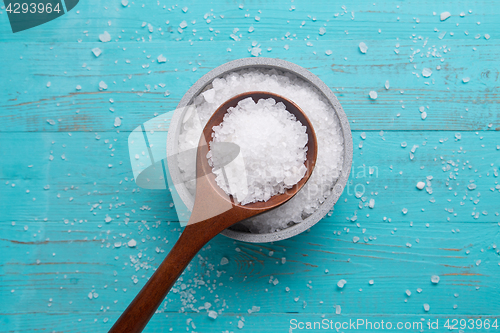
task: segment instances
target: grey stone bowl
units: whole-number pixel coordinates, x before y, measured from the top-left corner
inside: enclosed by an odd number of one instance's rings
[[[323,81],[306,69],[290,62],[278,59],[258,57],[254,58],[244,58],[228,62],[212,70],[200,78],[185,94],[181,100],[172,118],[168,134],[167,147],[167,157],[178,152],[178,138],[186,109],[185,107],[193,102],[194,98],[210,86],[214,79],[234,71],[251,68],[264,68],[269,69],[273,68],[285,72],[290,72],[303,79],[317,88],[331,104],[340,122],[343,133],[344,143],[344,159],[341,174],[334,185],[332,193],[315,212],[302,222],[277,232],[271,233],[257,234],[236,230],[232,228],[224,230],[222,234],[233,239],[247,242],[262,243],[286,239],[301,233],[320,221],[333,207],[342,193],[348,179],[352,163],[353,151],[352,134],[345,112],[334,94]],[[194,202],[194,198],[181,181],[180,171],[176,165],[168,165],[173,182],[175,183],[181,199],[188,208],[192,209]]]

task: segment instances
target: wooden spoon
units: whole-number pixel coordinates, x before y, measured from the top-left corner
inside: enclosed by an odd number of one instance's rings
[[[293,197],[308,180],[314,168],[317,156],[317,140],[311,122],[299,107],[291,101],[281,96],[267,92],[254,91],[241,94],[230,99],[219,107],[209,120],[203,131],[198,148],[196,165],[197,171],[196,191],[194,207],[188,223],[179,239],[153,275],[109,331],[113,333],[132,333],[141,332],[164,299],[169,291],[190,261],[204,245],[223,230],[245,219],[272,209],[284,203]],[[287,111],[293,114],[305,127],[308,136],[307,155],[305,163],[307,170],[303,178],[295,185],[284,193],[271,197],[267,202],[258,202],[242,205],[237,203],[216,184],[214,175],[206,157],[209,149],[207,143],[212,140],[213,127],[221,123],[228,108],[237,106],[238,102],[250,96],[256,103],[260,99],[272,98],[277,102],[281,102],[285,104]]]

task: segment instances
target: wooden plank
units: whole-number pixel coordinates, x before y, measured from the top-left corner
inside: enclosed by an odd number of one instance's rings
[[[291,239],[270,244],[248,244],[217,236],[193,261],[176,286],[178,290],[170,293],[160,310],[170,312],[185,311],[191,313],[190,304],[197,310],[208,301],[216,311],[223,309],[223,313],[243,313],[255,306],[261,306],[261,313],[332,313],[334,304],[341,304],[344,314],[423,314],[422,303],[429,303],[433,309],[429,314],[495,315],[499,305],[498,288],[495,277],[499,268],[498,250],[492,246],[498,242],[498,225],[494,223],[445,223],[433,224],[428,228],[422,224],[411,226],[407,223],[377,224],[365,224],[366,232],[349,222],[337,221],[330,223],[326,219],[307,232]],[[80,224],[71,234],[61,232],[61,223],[31,223],[27,232],[16,226],[1,226],[1,234],[9,238],[0,240],[4,253],[1,291],[5,298],[0,307],[0,312],[5,314],[43,312],[98,313],[101,306],[116,314],[124,309],[172,246],[180,231],[164,224],[156,228],[138,228],[137,224],[119,225],[115,223],[98,233]],[[49,241],[31,243],[17,240],[25,237],[40,227]],[[136,248],[121,247],[112,248],[115,241],[127,242],[131,237],[139,241]],[[440,275],[440,281],[437,285],[430,283],[431,275]],[[342,278],[348,283],[341,289],[335,285]],[[224,266],[218,264],[223,256],[229,259],[229,264]],[[351,240],[356,234],[362,239],[356,243]],[[405,294],[407,288],[413,293],[409,298]],[[96,293],[92,300],[87,296],[90,292]],[[377,238],[364,241],[363,236]],[[454,304],[459,308],[451,312]],[[281,257],[287,258],[283,265]],[[270,281],[279,280],[276,285]],[[460,228],[460,232],[450,231]]]
[[[228,61],[249,56],[247,49],[251,41],[233,46],[231,42],[219,41],[216,47],[207,47],[207,42],[191,45],[187,42],[165,47],[164,43],[133,44],[120,42],[120,48],[111,44],[102,45],[97,43],[73,44],[70,49],[64,44],[48,45],[40,44],[27,46],[8,43],[13,52],[0,54],[0,60],[9,65],[3,85],[0,119],[4,125],[0,131],[115,131],[114,118],[123,117],[120,131],[129,131],[158,114],[173,110],[182,96],[197,79],[210,70]],[[291,47],[290,51],[283,50],[282,41],[270,41],[271,52],[266,51],[262,56],[276,57],[296,63],[309,69],[320,77],[336,94],[344,108],[354,130],[492,130],[500,128],[500,119],[496,111],[499,68],[493,60],[496,56],[487,52],[473,51],[474,46],[481,50],[498,49],[500,45],[494,40],[479,40],[469,43],[462,40],[436,40],[430,40],[425,48],[409,39],[398,41],[363,41],[374,46],[365,56],[358,51],[359,40],[336,41],[334,49],[330,41],[314,41],[314,48],[306,46],[304,41],[298,40],[287,42]],[[444,63],[438,58],[417,57],[410,63],[408,57],[414,48],[422,48],[422,53],[435,44],[438,51],[444,45],[452,50],[446,54]],[[422,78],[421,73],[424,67],[431,67],[434,72],[430,78]],[[90,50],[94,47],[100,47],[104,54],[96,59]],[[157,63],[156,58],[160,53],[172,60],[166,63]],[[379,92],[377,100],[372,102],[367,95],[372,90]],[[98,86],[102,80],[108,85],[107,90],[99,91]],[[425,108],[427,119],[421,120],[420,106]],[[394,53],[394,44],[401,44],[399,54]],[[328,57],[324,52],[333,48],[336,52]],[[72,59],[61,66],[59,58]],[[390,83],[390,90],[383,88],[387,79]],[[462,81],[465,76],[472,80],[465,85]],[[229,53],[225,50],[229,47],[235,49]],[[170,96],[163,96],[168,89]],[[78,84],[82,90],[75,90]]]
[[[499,178],[500,152],[497,132],[473,132],[431,132],[367,132],[365,141],[361,137],[361,132],[354,132],[354,157],[349,182],[333,213],[336,220],[357,218],[358,222],[383,222],[384,218],[396,221],[411,221],[418,223],[445,221],[467,222],[471,221],[498,222]],[[87,221],[103,225],[106,215],[122,222],[130,213],[129,220],[176,220],[175,210],[169,205],[171,199],[167,191],[139,189],[134,183],[128,155],[127,139],[128,133],[103,133],[98,141],[93,133],[77,132],[70,136],[66,133],[0,133],[0,140],[4,152],[2,166],[0,170],[1,187],[0,196],[0,222],[41,220],[46,218],[52,221]],[[417,182],[426,180],[431,175],[432,194],[415,189]],[[412,161],[409,156],[414,145],[418,145]],[[371,210],[367,205],[371,199],[375,200],[375,207]],[[400,147],[403,142],[407,144],[406,148]],[[408,210],[407,214],[402,213],[404,207]]]

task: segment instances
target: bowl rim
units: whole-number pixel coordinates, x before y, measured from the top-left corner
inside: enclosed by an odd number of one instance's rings
[[[352,134],[346,114],[332,90],[318,77],[307,69],[293,63],[279,59],[259,57],[237,59],[223,64],[210,71],[197,80],[184,95],[180,101],[170,123],[167,141],[167,156],[175,154],[178,150],[178,136],[180,132],[180,126],[188,105],[192,103],[193,98],[199,95],[214,79],[222,76],[227,73],[250,68],[269,68],[292,73],[309,83],[319,90],[332,106],[338,118],[343,133],[344,145],[344,158],[340,175],[334,184],[331,193],[313,214],[309,216],[302,222],[277,232],[256,234],[227,229],[220,233],[230,238],[241,241],[255,243],[263,243],[283,240],[299,234],[308,229],[320,221],[330,210],[335,205],[346,186],[351,169],[353,154]],[[169,164],[168,169],[175,184],[180,183],[176,188],[181,199],[191,211],[195,201],[181,180],[177,182],[181,177],[179,169]]]

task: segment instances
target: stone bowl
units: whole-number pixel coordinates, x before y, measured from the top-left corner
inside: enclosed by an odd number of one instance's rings
[[[331,194],[314,213],[299,223],[277,232],[256,234],[239,230],[234,227],[224,230],[221,234],[233,239],[247,242],[258,243],[271,242],[286,239],[301,233],[317,223],[332,209],[342,193],[347,183],[352,164],[353,150],[352,135],[346,114],[336,97],[326,84],[315,75],[306,69],[288,61],[270,58],[256,57],[252,58],[244,58],[228,62],[212,70],[200,78],[185,94],[179,103],[170,123],[167,142],[167,157],[178,153],[178,139],[181,128],[182,120],[187,110],[186,106],[190,105],[196,96],[210,87],[213,80],[232,72],[244,69],[255,68],[275,69],[284,72],[290,72],[314,86],[325,98],[331,105],[338,119],[342,129],[344,142],[344,156],[341,174],[334,185]],[[192,209],[194,202],[194,196],[190,193],[181,180],[181,175],[177,165],[172,165],[168,166],[172,180],[181,199],[188,208]]]

